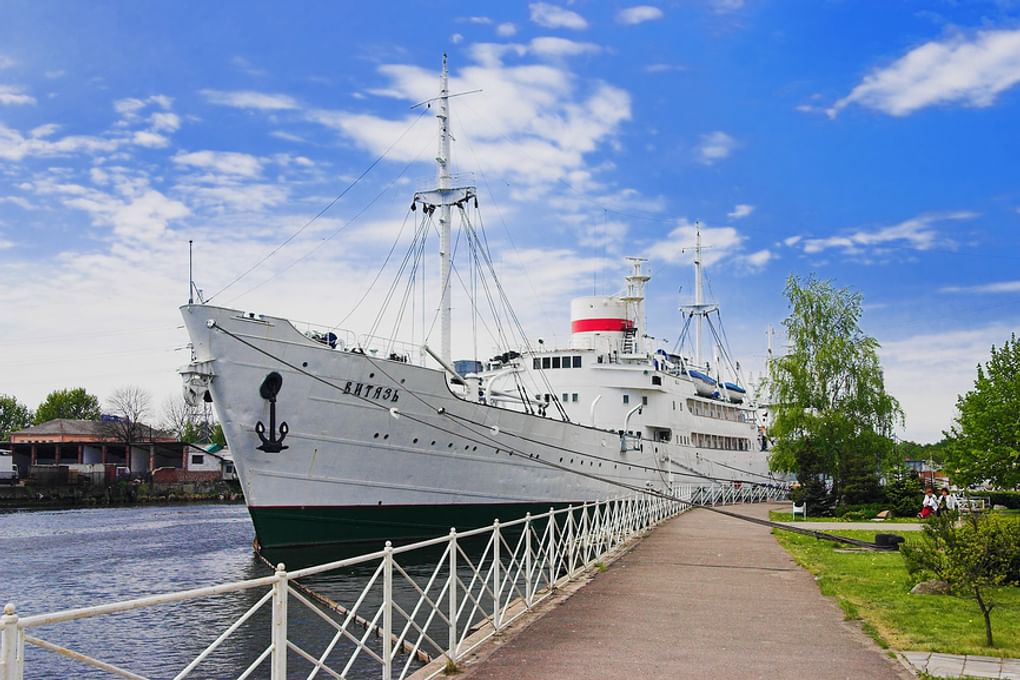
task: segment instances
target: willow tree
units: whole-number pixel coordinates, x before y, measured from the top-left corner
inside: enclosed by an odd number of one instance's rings
[[[904,418],[898,402],[885,391],[883,374],[877,352],[879,345],[876,339],[863,333],[859,325],[862,312],[862,294],[810,277],[804,283],[793,275],[787,280],[786,293],[791,311],[784,323],[788,345],[787,353],[772,362],[769,371],[772,416],[769,434],[773,441],[770,463],[775,471],[795,472],[816,506],[825,495],[839,503],[857,503],[876,499],[880,472],[891,460],[893,427]]]

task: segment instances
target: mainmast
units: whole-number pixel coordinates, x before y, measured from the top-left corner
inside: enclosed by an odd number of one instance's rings
[[[440,328],[441,332],[440,355],[448,363],[451,359],[451,301],[450,278],[451,269],[450,220],[451,211],[449,202],[443,200],[440,205],[440,300]],[[437,185],[440,192],[448,191],[452,185],[450,166],[449,101],[447,56],[444,52],[443,58],[440,85],[439,108],[437,115],[439,123],[439,146],[437,158]]]
[[[474,186],[453,187],[451,169],[449,100],[447,56],[444,52],[441,72],[439,97],[428,102],[438,101],[438,111],[436,115],[439,122],[438,152],[436,157],[437,171],[437,188],[431,191],[419,192],[414,195],[414,204],[421,204],[424,211],[430,216],[437,207],[439,212],[440,300],[439,306],[440,336],[439,357],[448,364],[451,360],[451,272],[452,268],[451,239],[451,207],[456,206],[462,210],[465,203],[478,195]]]

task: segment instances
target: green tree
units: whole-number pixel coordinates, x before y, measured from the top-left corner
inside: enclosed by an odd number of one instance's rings
[[[56,419],[99,420],[101,413],[99,399],[82,388],[63,389],[52,391],[40,405],[35,414],[34,423],[38,424]]]
[[[784,322],[788,343],[787,353],[770,363],[769,380],[772,421],[769,433],[774,442],[770,464],[774,470],[796,473],[802,485],[817,497],[826,479],[831,480],[831,499],[843,503],[856,503],[874,499],[879,493],[878,479],[880,471],[892,466],[892,428],[903,419],[899,403],[885,391],[883,374],[877,354],[878,342],[861,331],[862,295],[811,277],[805,282],[792,275],[787,281],[786,293],[792,311]]]
[[[905,543],[901,549],[908,570],[917,580],[933,575],[947,582],[954,593],[973,597],[981,610],[984,620],[987,646],[994,646],[990,614],[996,605],[994,587],[1018,583],[1019,577],[1017,566],[1020,562],[1020,521],[994,515],[973,513],[962,523],[957,523],[958,515],[954,512],[946,512],[929,520],[924,527],[923,540],[917,543]]]
[[[1001,348],[991,347],[991,359],[983,366],[978,365],[974,388],[957,399],[957,418],[947,435],[945,458],[946,466],[954,480],[966,484],[990,480],[999,487],[1012,488],[1020,485],[1020,342],[1014,333]]]
[[[0,393],[0,441],[6,441],[12,432],[23,429],[32,423],[32,412],[27,406],[18,401],[16,397]]]
[[[213,428],[210,438],[212,442],[224,447],[226,448],[227,444],[221,423],[216,423]]]

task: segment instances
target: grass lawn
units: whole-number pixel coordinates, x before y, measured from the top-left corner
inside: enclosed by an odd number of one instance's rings
[[[899,552],[844,552],[846,548],[830,542],[783,531],[774,531],[777,539],[799,564],[815,575],[822,593],[835,598],[849,620],[861,620],[863,629],[884,647],[907,651],[922,651],[1020,658],[1020,588],[998,588],[991,591],[990,599],[998,604],[991,614],[993,636],[997,646],[990,648],[984,645],[985,639],[983,618],[975,600],[951,596],[909,594],[911,582]],[[840,531],[833,533],[873,541],[876,531]],[[905,541],[917,541],[922,537],[912,532],[904,532]]]

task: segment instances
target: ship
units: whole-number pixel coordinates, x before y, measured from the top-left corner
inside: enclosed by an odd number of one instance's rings
[[[191,362],[181,370],[186,398],[193,404],[211,402],[228,444],[259,543],[263,549],[314,546],[378,547],[384,541],[406,543],[550,510],[639,492],[669,494],[679,485],[773,483],[759,413],[741,382],[738,367],[716,355],[712,363],[701,356],[703,326],[719,306],[703,301],[701,232],[694,247],[695,300],[680,308],[684,335],[693,331],[694,353],[656,346],[645,321],[645,287],[651,279],[642,257],[627,258],[628,271],[618,294],[582,296],[570,301],[570,342],[532,342],[516,334],[517,344],[484,360],[451,361],[451,217],[479,200],[475,186],[454,186],[450,163],[448,70],[444,56],[439,95],[434,101],[438,121],[437,188],[415,194],[410,208],[425,220],[439,220],[438,348],[423,342],[414,347],[370,334],[341,333],[325,326],[317,330],[275,316],[192,301],[181,308],[191,347]]]

